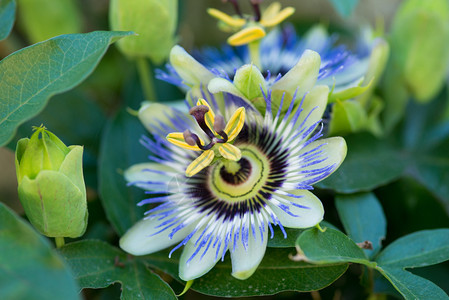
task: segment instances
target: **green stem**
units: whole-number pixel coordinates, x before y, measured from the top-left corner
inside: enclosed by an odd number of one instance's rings
[[[139,73],[141,83],[145,98],[150,101],[155,102],[157,102],[155,90],[153,82],[153,76],[151,68],[148,63],[146,59],[144,57],[140,57],[136,59],[137,68]]]
[[[260,40],[256,40],[248,44],[250,56],[252,63],[256,66],[262,71],[260,59],[260,53],[259,49],[260,44]]]
[[[55,241],[57,249],[58,248],[60,248],[65,245],[65,242],[64,237],[55,237]]]

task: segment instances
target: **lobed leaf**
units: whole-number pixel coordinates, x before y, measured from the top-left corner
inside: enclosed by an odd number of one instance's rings
[[[355,244],[350,238],[341,232],[332,228],[328,228],[323,232],[316,228],[315,228],[304,231],[298,238],[296,244],[303,253],[299,253],[301,259],[315,263],[321,264],[338,263],[345,263],[350,262],[364,264],[372,267],[372,264],[365,255],[362,249]]]
[[[448,295],[439,287],[430,281],[399,268],[383,268],[382,274],[390,281],[393,285],[402,295],[406,299],[449,299]]]
[[[421,267],[436,264],[444,261],[449,260],[449,229],[436,229],[434,230],[426,230],[413,233],[403,237],[395,241],[383,250],[379,255],[376,260],[382,267],[388,266],[389,268],[398,267],[402,268],[409,267]]]
[[[361,194],[343,195],[338,195],[335,202],[338,213],[346,232],[351,239],[357,243],[360,243],[366,241],[370,241],[373,246],[373,250],[364,250],[369,258],[373,258],[381,249],[382,240],[386,237],[386,220],[381,206],[375,195],[371,193],[359,193]]]
[[[85,240],[68,244],[60,249],[62,255],[71,267],[76,278],[82,288],[103,288],[117,282],[122,285],[122,290],[121,299],[176,299],[175,294],[168,284],[163,281],[160,277],[152,272],[143,264],[133,257],[127,255],[122,251],[104,242],[96,240]]]
[[[247,280],[238,280],[231,276],[231,263],[227,255],[224,262],[218,262],[216,266],[207,274],[195,280],[191,288],[196,291],[209,295],[225,297],[235,297],[265,295],[270,295],[285,291],[299,291],[303,292],[321,289],[329,285],[340,277],[347,270],[347,264],[313,265],[302,262],[296,262],[289,259],[289,255],[294,253],[294,248],[278,249],[268,248],[262,261],[255,273]],[[173,256],[169,260],[167,252],[160,252],[145,257],[146,262],[150,265],[162,270],[178,280],[179,280],[178,273],[179,254]]]
[[[379,140],[370,135],[366,134],[357,134],[351,135],[346,138],[348,149],[348,153],[345,160],[336,172],[326,179],[316,185],[321,188],[332,189],[339,193],[351,193],[365,191],[370,191],[375,188],[388,183],[396,179],[402,175],[406,165],[406,163],[398,149],[385,140]]]

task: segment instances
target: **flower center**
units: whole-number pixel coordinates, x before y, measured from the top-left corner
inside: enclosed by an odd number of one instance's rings
[[[230,202],[240,202],[257,196],[264,186],[267,181],[270,170],[270,163],[264,154],[258,148],[253,145],[245,144],[247,145],[238,145],[242,152],[242,157],[239,161],[232,164],[225,162],[220,162],[213,166],[209,176],[209,187],[212,193],[219,199]]]
[[[251,164],[247,159],[243,157],[237,162],[231,161],[225,162],[223,167],[220,170],[220,175],[222,179],[229,184],[238,185],[245,182],[251,174]]]

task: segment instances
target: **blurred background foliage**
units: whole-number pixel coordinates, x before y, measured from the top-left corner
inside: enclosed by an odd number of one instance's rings
[[[326,208],[326,220],[343,229],[334,204],[335,191],[342,194],[372,190],[382,205],[387,221],[387,235],[383,245],[387,245],[398,238],[419,230],[449,227],[449,111],[448,66],[449,52],[448,17],[444,11],[430,7],[420,7],[425,1],[418,2],[418,9],[406,16],[397,13],[401,0],[330,1],[326,0],[284,0],[282,5],[296,7],[296,13],[288,20],[302,33],[317,23],[325,24],[331,32],[340,32],[343,41],[353,45],[361,26],[366,24],[384,33],[391,46],[391,55],[382,81],[375,89],[376,95],[383,98],[386,106],[382,117],[387,134],[380,139],[365,133],[348,135],[349,151],[348,159],[330,181],[323,182],[317,191]],[[137,189],[126,188],[120,172],[135,162],[144,161],[146,154],[138,142],[138,138],[144,131],[137,121],[130,128],[119,127],[131,116],[126,110],[137,110],[144,97],[133,55],[124,56],[112,45],[93,73],[81,84],[71,91],[52,97],[47,106],[38,116],[20,126],[16,135],[6,148],[0,148],[0,201],[22,215],[23,210],[18,199],[13,153],[17,140],[31,135],[31,127],[43,123],[68,145],[84,145],[84,172],[88,190],[89,224],[83,239],[96,238],[117,245],[118,234],[139,218],[142,212],[133,205],[144,196]],[[61,34],[110,29],[109,20],[110,1],[106,0],[17,0],[17,22],[8,38],[0,42],[0,57],[4,57],[24,47]],[[215,20],[206,14],[207,7],[214,7],[233,15],[232,7],[217,0],[181,0],[178,7],[178,23],[175,43],[180,43],[187,51],[207,45],[221,46],[228,35],[217,30]],[[346,273],[331,286],[318,292],[300,294],[302,299],[361,299],[367,296],[365,288],[357,283],[365,270],[361,265],[351,265]],[[107,219],[103,208],[118,195],[132,206],[125,208],[136,214],[134,219],[124,220],[121,228],[112,228]],[[449,262],[420,269],[413,272],[434,282],[449,294]],[[158,101],[181,100],[185,96],[177,88],[158,80],[153,80]],[[86,299],[117,299],[121,293],[119,283],[102,290],[87,289],[82,292]],[[381,277],[376,283],[377,290],[396,297],[398,293]],[[352,186],[347,177],[354,178],[364,169],[370,169],[366,185],[357,182]],[[148,65],[150,69],[163,68],[165,61],[159,52]],[[284,292],[275,296],[268,296],[257,299],[297,299],[298,293]],[[179,293],[183,286],[167,275],[159,273]],[[208,297],[190,290],[183,299],[208,299]],[[116,191],[110,189],[107,181],[120,182],[124,187]],[[248,1],[242,1],[242,11],[250,10]],[[127,149],[122,149],[122,139],[135,139],[126,144]],[[113,174],[117,178],[106,178],[101,174]],[[426,81],[431,81],[430,86],[422,83]],[[153,22],[150,18],[141,22]],[[343,2],[350,4],[338,7]],[[440,19],[433,16],[441,13]],[[383,294],[377,299],[386,299]],[[126,158],[122,153],[130,153]]]

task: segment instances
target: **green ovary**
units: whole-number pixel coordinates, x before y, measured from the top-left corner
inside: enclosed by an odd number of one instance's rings
[[[225,201],[233,203],[247,200],[256,196],[266,183],[270,169],[270,164],[265,155],[256,146],[246,145],[238,145],[242,153],[242,157],[240,161],[229,164],[225,162],[219,162],[212,167],[208,181],[211,192],[218,198]]]

